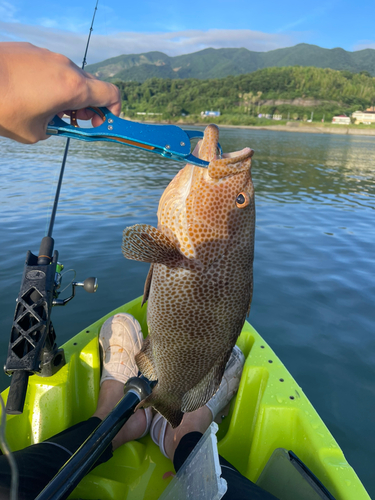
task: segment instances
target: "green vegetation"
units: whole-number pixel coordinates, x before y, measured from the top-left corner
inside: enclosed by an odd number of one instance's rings
[[[297,66],[324,68],[349,71],[355,73],[366,71],[375,76],[375,50],[369,49],[353,52],[349,52],[340,48],[326,49],[313,45],[303,44],[266,52],[255,52],[242,48],[205,49],[194,53],[172,57],[160,52],[150,52],[141,54],[123,55],[90,65],[84,69],[104,80],[115,81],[114,80],[143,82],[153,77],[160,78],[180,79],[193,78],[204,79],[223,78],[230,75],[246,74],[269,67],[280,67]]]
[[[142,83],[116,81],[116,85],[120,88],[123,100],[123,111],[126,116],[139,120],[148,119],[194,122],[202,121],[238,125],[260,125],[263,120],[256,118],[258,114],[281,114],[284,118],[304,120],[310,119],[312,112],[314,121],[330,121],[335,114],[349,114],[356,110],[363,110],[375,102],[375,79],[365,72],[354,74],[347,71],[339,71],[309,67],[296,66],[279,68],[275,67],[262,69],[249,74],[209,80],[185,79],[180,80],[152,78]],[[220,110],[221,116],[217,118],[202,118],[200,113],[207,110]],[[137,115],[137,113],[154,113],[159,115]]]

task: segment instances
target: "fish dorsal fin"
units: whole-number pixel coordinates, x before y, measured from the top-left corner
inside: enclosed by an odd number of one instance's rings
[[[136,260],[145,262],[165,264],[170,267],[179,267],[185,258],[167,236],[159,230],[149,225],[143,224],[141,225],[135,225],[124,229],[123,233],[122,250],[125,257],[132,260]]]
[[[215,159],[210,162],[208,169],[208,173],[210,178],[217,180],[243,171],[250,170],[251,166],[251,157],[254,151],[249,148],[245,148],[240,155],[231,157],[227,157],[220,159]]]
[[[151,286],[153,270],[153,265],[152,263],[149,269],[148,275],[147,275],[144,287],[144,291],[141,307],[147,302],[149,295]]]

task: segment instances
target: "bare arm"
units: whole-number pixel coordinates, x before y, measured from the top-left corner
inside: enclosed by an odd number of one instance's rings
[[[97,80],[91,75],[82,70],[66,57],[32,45],[27,43],[12,43],[2,42],[0,46],[0,135],[10,138],[23,143],[33,143],[48,138],[45,132],[49,121],[57,114],[62,114],[71,110],[79,110],[76,116],[80,119],[92,119],[93,125],[98,126],[102,120],[86,107],[91,106],[101,106],[108,107],[112,113],[119,115],[121,108],[121,100],[118,88],[111,84]]]

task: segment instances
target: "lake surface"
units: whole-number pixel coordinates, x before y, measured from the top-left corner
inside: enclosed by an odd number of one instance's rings
[[[375,404],[375,229],[375,138],[365,137],[290,133],[255,130],[222,129],[221,142],[224,152],[249,146],[254,149],[253,170],[257,212],[254,295],[250,321],[276,352],[300,385],[338,442],[370,494],[375,497],[375,437],[374,426]],[[142,294],[149,264],[127,261],[121,254],[122,229],[137,222],[155,225],[158,201],[166,185],[183,165],[140,151],[113,144],[87,144],[72,140],[54,231],[55,247],[66,270],[76,269],[78,281],[94,275],[99,279],[99,290],[94,296],[79,289],[74,300],[66,306],[53,310],[53,321],[60,344],[111,310]],[[46,142],[27,147],[0,138],[0,263],[0,350],[5,363],[8,340],[27,249],[37,254],[41,238],[46,232],[65,141],[53,137]],[[10,380],[1,373],[0,384],[3,389]],[[67,286],[74,275],[71,271],[62,280]]]

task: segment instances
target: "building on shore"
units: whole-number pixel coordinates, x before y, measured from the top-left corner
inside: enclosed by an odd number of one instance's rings
[[[345,115],[337,115],[339,116],[334,116],[332,119],[332,124],[342,124],[349,125],[350,123],[350,117],[349,117]]]
[[[352,114],[352,118],[355,119],[355,124],[359,124],[361,123],[366,124],[370,124],[375,123],[375,107],[371,107],[366,109],[366,111],[357,111],[353,113]]]
[[[217,117],[221,115],[220,111],[202,111],[201,114],[201,116],[213,117]]]

